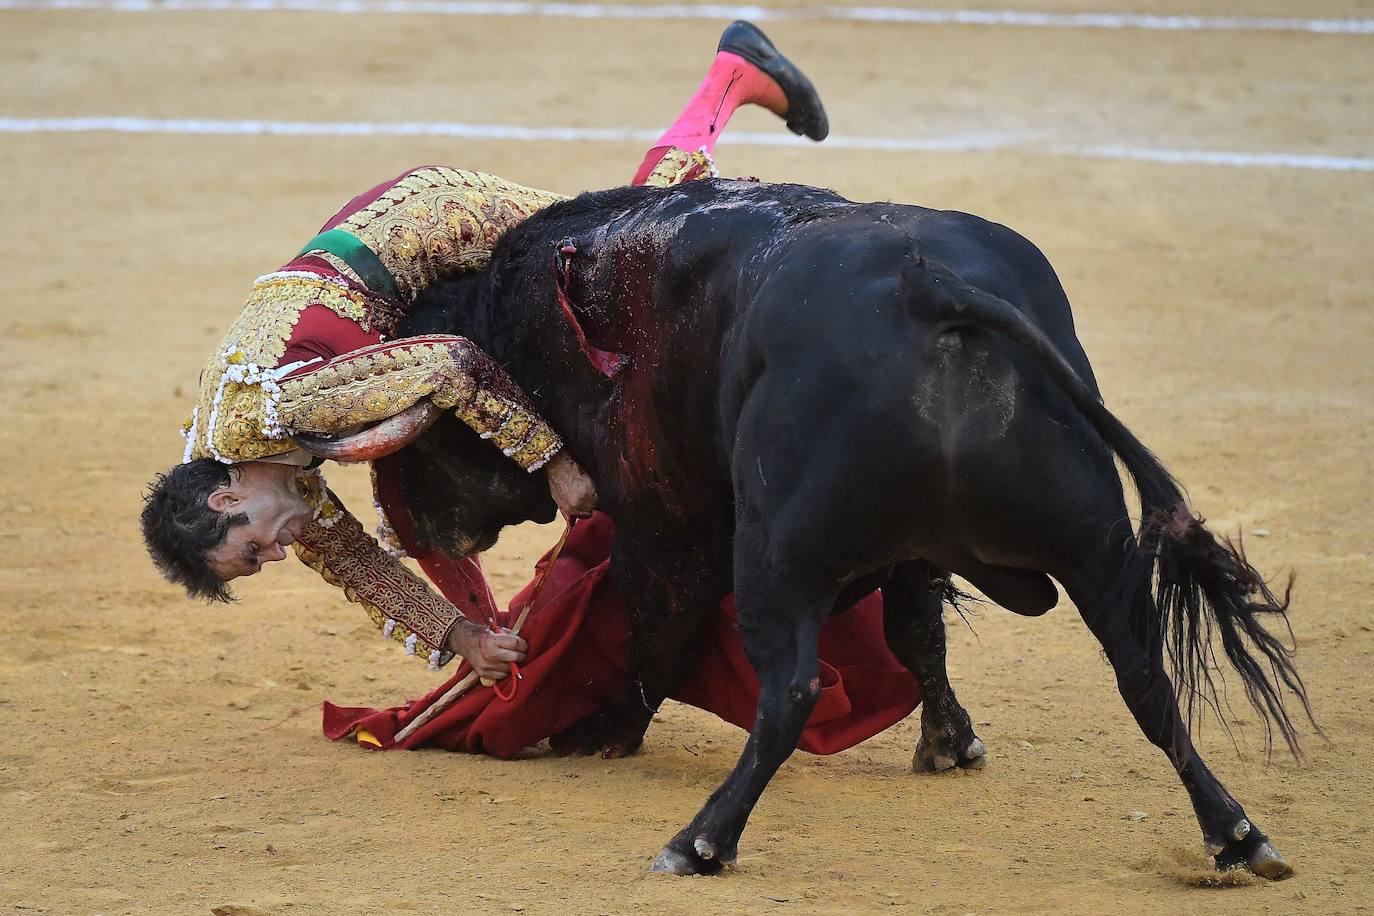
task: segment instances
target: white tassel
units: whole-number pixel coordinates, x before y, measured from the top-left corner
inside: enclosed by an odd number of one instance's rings
[[[182,432],[186,440],[186,444],[184,449],[182,463],[189,463],[192,459],[193,450],[196,444],[197,436],[197,427],[199,416],[199,404],[193,410],[189,429]]]
[[[439,670],[440,666],[440,661],[442,654],[440,650],[436,649],[432,650],[428,658],[428,670],[433,671]]]
[[[708,172],[712,178],[720,178],[721,174],[718,169],[710,152],[705,145],[699,148],[698,153],[705,161],[708,168]]]
[[[545,467],[558,452],[554,451],[549,453],[542,458],[528,466],[527,472],[532,473]]]
[[[397,622],[393,619],[387,619],[384,624],[382,631],[383,637],[389,639],[392,635]]]
[[[405,650],[407,655],[415,655],[418,638],[416,634],[412,633],[405,639]]]
[[[234,463],[229,457],[222,455],[214,446],[214,429],[218,422],[221,404],[227,384],[231,381],[243,386],[257,385],[264,395],[264,425],[260,432],[269,439],[284,438],[285,432],[279,421],[278,411],[281,389],[272,376],[272,372],[259,367],[256,363],[238,364],[229,361],[236,355],[241,355],[237,342],[221,355],[224,368],[213,399],[211,412],[206,424],[205,439],[206,447],[217,460],[227,464]]]

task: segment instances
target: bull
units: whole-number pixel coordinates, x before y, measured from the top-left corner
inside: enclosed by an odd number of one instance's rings
[[[1266,835],[1207,767],[1189,739],[1196,709],[1214,701],[1214,634],[1266,726],[1300,753],[1289,696],[1315,721],[1289,649],[1265,627],[1265,619],[1287,624],[1288,595],[1277,596],[1235,545],[1212,536],[1163,465],[1104,405],[1058,277],[1038,248],[1012,230],[969,214],[884,203],[860,204],[811,187],[716,180],[665,189],[627,188],[587,194],[539,213],[501,240],[486,271],[439,284],[417,303],[402,333],[461,333],[505,365],[598,483],[602,507],[617,522],[611,570],[631,617],[635,684],[607,709],[555,739],[559,748],[619,755],[637,748],[654,712],[682,675],[706,612],[734,589],[744,644],[762,685],[756,720],[738,765],[695,817],[660,851],[651,868],[676,874],[713,873],[734,862],[747,819],[771,777],[794,748],[819,692],[817,634],[825,617],[881,585],[886,640],[924,689],[917,769],[982,765],[985,749],[946,677],[943,609],[955,573],[1014,614],[1037,616],[1055,606],[1059,582],[1106,653],[1121,695],[1146,737],[1169,757],[1188,793],[1215,864],[1280,879],[1291,869]],[[445,419],[402,451],[407,500],[422,540],[455,553],[488,547],[506,524],[553,517],[547,487],[503,460],[458,422]],[[1139,495],[1140,524],[1130,522],[1118,460]]]

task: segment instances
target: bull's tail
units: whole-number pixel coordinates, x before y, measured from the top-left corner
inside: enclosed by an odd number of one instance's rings
[[[1168,652],[1177,696],[1185,705],[1190,729],[1203,703],[1221,715],[1221,707],[1211,670],[1215,662],[1213,632],[1218,633],[1224,654],[1241,677],[1248,698],[1265,723],[1267,752],[1276,728],[1295,757],[1301,757],[1297,733],[1282,693],[1284,687],[1299,699],[1308,720],[1318,730],[1303,683],[1293,663],[1293,651],[1264,627],[1264,618],[1277,619],[1293,635],[1287,617],[1291,577],[1280,600],[1246,559],[1242,549],[1228,541],[1219,542],[1187,504],[1181,487],[1152,452],[1107,409],[1039,327],[1008,302],[970,286],[935,265],[918,262],[910,266],[901,278],[906,295],[936,306],[936,320],[945,328],[973,325],[1000,333],[1014,341],[1052,378],[1126,468],[1140,496],[1141,516],[1134,553],[1123,569],[1110,600],[1121,602],[1147,618],[1139,621],[1153,646],[1161,639]]]

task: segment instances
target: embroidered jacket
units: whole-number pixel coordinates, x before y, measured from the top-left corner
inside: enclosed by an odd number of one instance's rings
[[[184,460],[209,457],[227,463],[288,458],[295,448],[288,435],[297,431],[335,433],[390,417],[423,398],[449,410],[528,471],[538,469],[563,445],[497,363],[464,338],[444,335],[387,340],[415,296],[441,275],[483,267],[500,235],[539,209],[564,198],[479,173],[439,167],[414,169],[354,199],[323,228],[343,231],[355,248],[340,256],[337,246],[314,247],[323,234],[278,272],[257,279],[245,305],[202,373],[198,402],[187,424]],[[298,556],[363,608],[385,633],[437,665],[450,659],[445,642],[460,613],[378,544],[326,488],[319,472],[306,472],[306,492],[318,516],[295,545]]]
[[[209,457],[226,463],[290,459],[292,431],[334,433],[390,417],[424,397],[449,410],[527,470],[541,468],[563,445],[504,371],[469,341],[452,336],[388,339],[414,298],[440,275],[484,268],[499,237],[539,209],[567,198],[476,172],[433,166],[412,170],[355,198],[329,221],[293,261],[256,281],[244,307],[202,373],[198,403],[185,425],[185,461]],[[327,488],[319,471],[304,471],[306,494],[317,515],[294,545],[298,557],[365,610],[382,631],[437,667],[452,659],[446,641],[461,612],[398,561],[401,553],[384,513],[379,531],[388,548],[380,546]],[[717,174],[708,156],[669,147],[644,184],[662,187]]]

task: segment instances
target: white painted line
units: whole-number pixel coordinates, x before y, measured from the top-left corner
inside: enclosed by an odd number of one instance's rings
[[[1163,31],[1276,31],[1352,35],[1374,34],[1374,19],[1188,15],[1166,15],[1147,13],[1062,13],[984,9],[916,9],[874,6],[848,7],[776,7],[745,5],[625,4],[459,0],[0,0],[0,10],[92,10],[126,12],[208,11],[274,12],[285,11],[345,14],[417,14],[463,16],[538,17],[568,19],[698,19],[725,20],[743,18],[758,21],[849,21],[929,25],[967,25],[1075,29],[1133,29]]]
[[[493,141],[585,143],[590,142],[630,142],[650,145],[660,137],[660,130],[628,128],[532,127],[513,125],[448,122],[343,122],[140,118],[130,117],[44,118],[0,118],[0,134],[115,132],[119,133],[230,136],[347,137],[438,137]],[[1163,164],[1282,168],[1345,172],[1374,172],[1374,157],[1348,157],[1286,153],[1164,149],[1123,146],[1040,142],[1016,137],[984,134],[920,138],[832,135],[818,148],[912,153],[989,152],[1003,151],[1080,158],[1145,161]],[[784,146],[809,147],[817,145],[787,134],[738,131],[729,133],[727,145]]]
[[[348,122],[141,118],[131,117],[17,118],[0,117],[0,133],[44,133],[103,132],[229,136],[355,137],[362,136],[400,137],[414,136],[445,137],[479,140],[542,142],[654,142],[663,131],[622,128],[533,127],[493,124],[489,125],[448,122]]]

